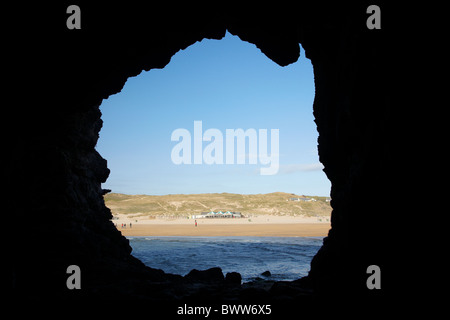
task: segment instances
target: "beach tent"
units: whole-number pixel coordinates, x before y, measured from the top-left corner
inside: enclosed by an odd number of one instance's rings
[[[215,213],[212,211],[211,211],[207,213],[206,217],[214,217]]]

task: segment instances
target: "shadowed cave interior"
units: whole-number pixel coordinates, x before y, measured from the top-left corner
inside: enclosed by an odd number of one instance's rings
[[[15,224],[23,226],[23,236],[15,240],[10,252],[11,270],[10,286],[13,296],[31,298],[120,298],[157,300],[282,298],[288,301],[316,295],[347,294],[366,296],[380,295],[395,288],[392,279],[396,273],[398,248],[392,244],[396,239],[393,232],[395,206],[387,211],[383,202],[374,200],[382,188],[383,197],[388,198],[398,194],[402,181],[391,163],[402,161],[397,149],[396,107],[390,99],[396,78],[393,74],[395,59],[389,59],[394,40],[386,30],[390,27],[388,15],[383,30],[368,30],[366,26],[366,4],[317,7],[305,5],[294,11],[281,8],[245,10],[241,8],[204,9],[194,8],[150,8],[141,11],[130,5],[98,7],[82,3],[82,30],[67,30],[64,23],[66,16],[59,17],[56,9],[64,11],[64,4],[48,10],[53,13],[39,32],[40,50],[36,50],[29,81],[36,83],[30,90],[43,105],[27,104],[13,110],[11,117],[21,118],[21,127],[7,143],[13,155],[7,159],[6,179],[11,182],[7,209]],[[269,290],[242,287],[216,269],[184,276],[172,275],[146,267],[130,254],[131,249],[126,238],[122,237],[110,221],[111,213],[104,203],[101,185],[109,176],[107,162],[95,149],[102,123],[99,107],[103,99],[121,90],[127,78],[138,75],[141,71],[164,67],[175,53],[202,39],[222,39],[226,31],[256,45],[267,57],[283,67],[299,58],[299,42],[313,64],[315,85],[314,116],[319,134],[318,147],[320,160],[331,183],[332,228],[322,247],[312,261],[309,276],[292,283],[277,283]],[[383,271],[383,290],[368,290],[366,284],[368,265],[378,265]],[[66,290],[67,265],[79,265],[82,271],[82,290]],[[25,186],[28,191],[25,197],[20,191]],[[158,20],[148,13],[158,13]]]

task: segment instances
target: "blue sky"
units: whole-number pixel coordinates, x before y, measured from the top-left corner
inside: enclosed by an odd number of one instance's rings
[[[104,100],[101,106],[103,125],[96,148],[103,157],[107,159],[111,174],[103,187],[119,193],[136,194],[220,193],[224,192],[248,194],[265,193],[280,191],[299,194],[329,196],[330,183],[323,172],[317,153],[317,132],[312,113],[314,94],[313,70],[310,61],[305,58],[303,48],[298,62],[282,68],[269,59],[255,46],[227,33],[223,40],[203,40],[177,53],[164,69],[154,69],[128,79],[122,91]],[[260,168],[268,166],[259,162],[255,164],[201,164],[174,164],[171,158],[172,150],[178,142],[171,140],[172,131],[182,127],[194,136],[194,121],[202,121],[203,131],[214,128],[222,132],[225,140],[226,129],[268,129],[270,153],[270,129],[279,129],[279,169],[276,175],[260,175]],[[203,142],[203,149],[210,143]]]

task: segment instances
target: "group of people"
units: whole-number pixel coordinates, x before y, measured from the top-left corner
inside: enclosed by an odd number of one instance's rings
[[[122,227],[121,225],[122,228],[126,228],[127,223],[126,225],[126,223],[122,223]],[[130,221],[129,226],[130,224],[130,228],[132,228],[132,224]]]

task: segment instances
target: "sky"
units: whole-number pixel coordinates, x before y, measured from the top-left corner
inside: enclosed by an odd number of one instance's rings
[[[109,178],[101,187],[120,193],[157,195],[172,194],[219,193],[225,192],[247,194],[285,192],[306,195],[329,196],[330,183],[323,171],[317,152],[317,131],[313,116],[314,84],[312,64],[304,56],[303,48],[298,62],[282,68],[264,55],[255,45],[243,41],[228,33],[222,40],[202,40],[175,54],[168,65],[162,69],[153,69],[128,79],[122,91],[104,100],[100,106],[103,123],[96,149],[106,159],[111,172]],[[233,148],[227,146],[227,130],[241,129],[256,132],[256,141],[245,140],[246,145],[245,154],[238,153],[236,139]],[[261,156],[261,143],[267,147],[267,156],[273,157],[270,163]],[[205,163],[205,153],[218,158],[211,164]],[[183,132],[191,135],[174,139],[173,132]],[[261,168],[271,167],[274,174],[261,174]],[[205,138],[208,132],[215,134],[208,142]],[[272,143],[278,143],[278,152],[273,152]],[[253,142],[258,146],[256,154],[250,146]],[[227,163],[226,158],[234,155],[235,161]],[[176,157],[190,158],[190,161],[181,162]],[[273,133],[272,129],[278,129],[278,139]],[[195,151],[200,157],[194,162]],[[244,163],[237,164],[239,155]],[[266,141],[262,133],[265,129],[267,133]],[[189,157],[188,146],[192,149]],[[276,158],[280,164],[276,168]]]

